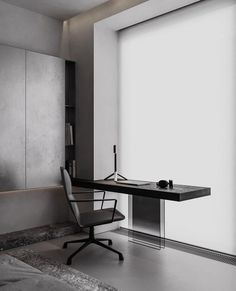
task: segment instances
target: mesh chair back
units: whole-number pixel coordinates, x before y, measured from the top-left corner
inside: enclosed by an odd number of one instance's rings
[[[80,213],[79,208],[76,202],[71,203],[69,200],[76,200],[72,192],[72,186],[70,177],[66,169],[62,167],[59,169],[61,170],[61,174],[63,185],[68,203],[69,203],[70,208],[75,218],[79,225],[80,225]]]

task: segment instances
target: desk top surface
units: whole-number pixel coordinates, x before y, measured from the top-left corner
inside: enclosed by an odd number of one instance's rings
[[[211,189],[208,187],[191,186],[185,185],[180,185],[174,184],[173,189],[168,188],[164,189],[157,186],[155,182],[151,182],[147,185],[136,186],[124,184],[118,184],[112,180],[85,180],[74,178],[72,181],[73,186],[76,186],[113,192],[128,194],[159,199],[177,201],[183,201],[202,197],[211,195]]]

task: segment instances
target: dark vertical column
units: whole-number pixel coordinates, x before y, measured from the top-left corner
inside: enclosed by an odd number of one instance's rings
[[[65,114],[66,130],[65,139],[66,137],[65,144],[65,166],[69,173],[72,177],[76,177],[78,169],[77,170],[76,155],[76,113],[76,63],[71,61],[66,61],[65,66],[66,70],[65,80]],[[72,137],[73,141],[68,140],[68,134],[71,135],[71,132],[68,133],[68,125],[72,130]]]

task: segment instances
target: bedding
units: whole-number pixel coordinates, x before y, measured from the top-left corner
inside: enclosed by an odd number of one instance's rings
[[[72,287],[60,280],[56,278],[43,273],[42,272],[15,258],[6,254],[0,255],[0,291],[26,291],[30,290],[39,291],[45,290],[52,291],[64,291],[66,290],[71,291],[75,291],[76,289]]]

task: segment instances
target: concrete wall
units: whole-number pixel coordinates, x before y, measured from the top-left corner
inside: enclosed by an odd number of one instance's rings
[[[54,187],[56,188],[38,189],[26,190],[0,193],[0,233],[10,232],[52,223],[60,222],[68,220],[68,211],[62,187]],[[63,27],[62,22],[18,7],[10,5],[4,2],[0,1],[0,44],[16,47],[56,56],[61,56],[62,36]]]
[[[77,159],[79,163],[79,176],[82,178],[88,178],[92,179],[94,175],[94,98],[93,94],[94,90],[94,23],[100,20],[115,14],[146,1],[147,0],[112,0],[102,5],[101,5],[96,8],[72,18],[64,24],[64,32],[66,32],[63,36],[64,39],[68,39],[68,32],[69,34],[69,44],[70,54],[66,56],[78,61],[78,88],[77,92],[78,96],[77,121],[78,127],[77,138],[78,152]]]

